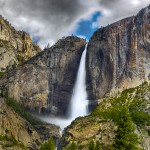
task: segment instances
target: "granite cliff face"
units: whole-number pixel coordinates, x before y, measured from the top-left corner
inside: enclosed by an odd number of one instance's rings
[[[99,98],[111,91],[111,92],[140,84],[141,82],[150,78],[150,37],[149,39],[150,29],[149,25],[150,17],[150,5],[140,11],[136,16],[130,17],[117,22],[106,27],[102,27],[94,33],[89,42],[87,50],[87,61],[86,65],[87,73],[87,82],[88,100],[94,100]],[[65,113],[70,99],[77,72],[80,59],[86,43],[84,40],[76,37],[68,37],[58,41],[55,45],[50,48],[45,50],[25,63],[22,67],[8,72],[4,78],[0,82],[0,88],[3,94],[7,94],[11,97],[13,97],[34,111],[37,108],[40,113],[45,108],[58,113]],[[16,55],[15,53],[10,52],[14,50],[13,46],[18,49],[17,56],[18,55],[26,59],[29,53],[35,52],[31,43],[30,38],[26,33],[16,31],[11,27],[9,31],[4,25],[1,28],[1,39],[5,40],[4,47],[8,46],[10,50],[6,55],[4,55],[10,59],[5,58],[2,66],[6,65],[4,68],[8,65],[5,60],[11,61]],[[5,21],[1,19],[1,25]],[[35,55],[33,53],[29,56]],[[22,40],[23,38],[23,42],[19,42]]]
[[[103,27],[96,31],[91,38],[88,45],[87,58],[87,87],[89,99],[97,99],[101,97],[107,93],[111,91],[122,90],[122,89],[140,84],[141,82],[150,78],[150,6],[143,9],[135,16],[124,19],[113,24],[106,26],[108,27]]]
[[[31,126],[27,121],[22,118],[11,108],[7,106],[3,98],[0,98],[0,120],[1,118],[0,125],[0,135],[6,136],[7,134],[7,137],[15,139],[18,141],[20,141],[20,145],[18,142],[18,146],[16,143],[16,149],[24,149],[21,147],[21,143],[29,146],[31,144],[35,145],[35,147],[37,147],[37,143],[41,141],[39,135],[37,133]],[[3,145],[7,144],[2,140],[0,140],[1,144],[0,145],[0,149],[8,149]],[[1,142],[3,141],[4,143]]]
[[[59,133],[59,129],[57,126],[45,123],[41,121],[34,116],[33,116],[29,113],[18,103],[12,99],[8,98],[5,98],[0,96],[0,144],[0,149],[3,150],[25,150],[23,149],[37,150],[42,142],[45,140],[48,140],[50,136],[53,136],[56,142],[60,137]]]
[[[93,100],[98,99],[100,104],[94,112],[89,116],[76,119],[66,130],[66,132],[62,138],[62,147],[68,147],[74,142],[81,149],[88,149],[89,143],[99,141],[102,148],[107,150],[113,148],[114,144],[118,139],[116,138],[117,134],[119,135],[118,129],[122,129],[119,131],[126,131],[125,127],[129,125],[127,131],[131,131],[125,136],[132,135],[136,138],[134,130],[128,130],[129,128],[134,129],[134,124],[141,140],[141,145],[136,142],[138,147],[145,147],[149,150],[149,136],[150,132],[149,127],[150,122],[149,109],[149,101],[150,97],[149,92],[150,87],[148,81],[138,87],[126,90],[121,93],[119,93],[101,98],[103,96],[107,93],[117,91],[125,88],[134,86],[150,78],[150,6],[144,9],[143,9],[134,17],[127,18],[105,27],[103,27],[95,32],[89,42],[87,50],[87,64],[86,62],[87,76],[86,81],[87,85],[88,99]],[[72,36],[60,39],[55,45],[40,52],[40,48],[33,44],[28,34],[22,31],[16,31],[11,25],[0,16],[0,72],[7,71],[2,78],[0,75],[0,95],[11,97],[32,111],[43,112],[50,112],[65,116],[67,112],[72,93],[81,56],[86,44],[86,40]],[[31,132],[28,122],[15,113],[10,107],[5,104],[4,100],[0,98],[0,116],[2,121],[1,124],[0,138],[4,138],[1,135],[12,135],[21,142],[26,145],[29,143],[35,143],[36,148],[42,138],[40,136],[35,130],[31,130],[34,135],[30,136]],[[121,112],[123,120],[125,117],[124,112],[125,110],[129,124],[122,125],[119,121]],[[19,64],[23,61],[27,61],[22,66],[9,70],[13,65]],[[38,125],[35,129],[41,129]],[[23,129],[22,133],[17,129]],[[126,123],[125,119],[122,123]],[[125,142],[130,140],[127,138]]]
[[[13,70],[9,71],[0,81],[0,85],[1,93],[9,95],[9,97],[12,97],[18,101],[22,102],[25,106],[34,111],[37,109],[40,112],[45,110],[49,110],[60,114],[63,113],[63,116],[66,112],[72,92],[77,72],[82,52],[83,52],[86,42],[84,40],[77,37],[71,36],[66,38],[59,40],[55,45],[50,48],[45,50],[29,60],[23,66]]]
[[[10,24],[10,23],[1,16],[0,17],[0,72],[4,72],[5,70],[17,65],[27,60],[35,55],[39,52],[41,51],[40,47],[33,43],[30,37],[30,35],[23,31],[16,31]]]

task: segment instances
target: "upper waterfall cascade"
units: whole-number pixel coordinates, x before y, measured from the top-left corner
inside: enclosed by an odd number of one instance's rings
[[[78,71],[76,80],[75,85],[73,90],[73,94],[71,99],[70,110],[69,108],[70,117],[72,120],[80,116],[84,116],[88,114],[88,108],[87,110],[88,103],[87,99],[86,84],[86,57],[87,45],[86,43],[85,49],[82,54],[80,62]]]
[[[88,113],[88,108],[87,110],[88,104],[87,98],[86,85],[86,56],[87,46],[86,44],[85,49],[82,54],[78,70],[76,80],[73,91],[72,97],[70,102],[69,111],[68,109],[69,117],[70,118],[62,118],[54,116],[48,117],[45,116],[41,117],[41,119],[47,122],[60,126],[60,133],[62,134],[63,131],[65,127],[66,127],[76,118],[80,116],[86,116]]]

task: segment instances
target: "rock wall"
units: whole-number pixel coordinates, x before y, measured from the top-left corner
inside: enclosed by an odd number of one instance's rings
[[[59,127],[55,125],[43,122],[34,116],[33,116],[29,113],[20,105],[15,102],[16,101],[12,102],[14,100],[9,98],[4,98],[0,96],[0,145],[0,150],[20,150],[25,149],[34,150],[38,150],[40,145],[46,140],[47,140],[52,136],[56,143],[60,138]]]
[[[37,132],[32,128],[31,124],[24,119],[19,116],[13,109],[6,105],[4,99],[2,98],[0,98],[0,132],[0,136],[6,136],[15,139],[20,142],[20,144],[22,143],[29,148],[30,147],[31,149],[32,145],[34,149],[38,149],[38,145],[41,141],[41,140]],[[9,142],[8,140],[4,141],[2,140],[1,139],[0,148],[1,150],[6,149],[7,149],[7,147],[4,147],[3,149],[2,145],[7,145],[6,141],[8,142],[8,145],[9,145]],[[22,150],[23,148],[16,144],[17,147],[16,148],[14,144],[14,149],[20,149]]]
[[[140,11],[136,16],[130,17],[117,22],[106,27],[102,27],[94,33],[89,42],[87,50],[87,63],[86,61],[87,76],[86,80],[87,84],[88,98],[90,100],[94,100],[99,98],[111,91],[111,92],[116,91],[139,84],[150,77],[150,36],[149,38],[150,30],[150,5]],[[86,43],[85,40],[72,36],[59,40],[55,45],[39,53],[28,61],[22,66],[16,69],[9,71],[0,81],[0,87],[1,93],[6,94],[21,102],[30,109],[34,111],[37,109],[40,112],[45,110],[49,110],[61,114],[65,114],[67,110],[68,105],[72,92],[81,56]],[[34,52],[30,37],[26,33],[15,31],[13,27],[10,26],[8,22],[1,19],[1,38],[4,42],[10,49],[10,53],[7,52],[7,54],[2,64],[7,64],[5,61],[11,62],[14,56],[11,51],[13,51],[13,47],[17,48],[20,56],[26,59],[26,55]],[[6,47],[3,51],[7,51]]]
[[[0,17],[0,71],[4,71],[9,68],[10,68],[14,65],[17,65],[27,60],[35,55],[39,52],[41,51],[40,47],[33,43],[30,37],[30,35],[23,31],[16,31],[10,24],[10,23],[1,16]]]
[[[0,80],[0,85],[1,93],[6,94],[21,102],[30,109],[34,111],[37,109],[40,112],[45,110],[49,110],[64,115],[67,111],[67,107],[68,107],[77,73],[78,68],[82,52],[83,52],[86,42],[84,40],[77,37],[71,36],[66,38],[59,40],[55,45],[48,49],[46,49],[28,61],[21,67],[10,71],[4,76],[2,80]]]
[[[73,142],[77,145],[79,146],[78,149],[85,150],[89,150],[89,145],[91,141],[94,141],[96,144],[96,141],[99,141],[103,147],[104,150],[110,150],[111,148],[111,146],[114,141],[116,135],[117,127],[114,122],[109,120],[101,119],[97,117],[91,116],[87,116],[85,117],[79,117],[70,124],[65,130],[65,132],[62,137],[60,143],[60,147],[64,148],[64,149]]]
[[[88,45],[87,56],[87,87],[89,99],[97,99],[101,97],[107,93],[111,91],[121,90],[125,88],[137,85],[146,80],[150,77],[150,18],[150,6],[143,9],[135,16],[124,19],[113,24],[106,26],[108,27],[103,27],[96,31],[91,38]]]

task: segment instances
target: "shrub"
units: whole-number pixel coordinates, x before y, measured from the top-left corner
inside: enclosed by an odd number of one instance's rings
[[[0,47],[7,46],[9,42],[5,40],[0,39]]]
[[[150,115],[149,114],[145,112],[140,111],[138,112],[132,113],[132,118],[135,123],[136,124],[140,126],[143,125],[148,125],[149,127],[150,123]]]
[[[77,145],[73,142],[64,150],[78,150]]]
[[[0,72],[0,78],[2,78],[4,76],[5,72]]]
[[[55,147],[55,143],[52,137],[52,136],[51,136],[48,141],[41,145],[41,146],[39,150],[55,150],[56,146]]]
[[[95,144],[93,140],[92,140],[89,145],[89,150],[95,150]]]
[[[96,141],[96,145],[93,140],[92,140],[89,145],[88,149],[91,150],[101,150],[100,142],[98,141]]]
[[[98,141],[96,141],[95,150],[101,150],[100,142]]]
[[[148,131],[148,135],[150,136],[150,128]]]
[[[117,112],[119,112],[118,115],[119,113],[119,118],[116,118],[118,119],[114,121],[117,121],[118,127],[117,133],[115,141],[113,145],[116,150],[123,150],[127,149],[138,150],[137,144],[139,143],[138,138],[138,137],[134,132],[134,125],[130,116],[130,114],[127,107],[125,106],[124,106]]]
[[[20,55],[17,55],[17,59],[19,63],[23,63],[24,62],[24,58]]]
[[[8,137],[7,135],[0,135],[0,141],[4,141],[4,143],[2,143],[2,147],[4,148],[9,147],[14,147],[15,146],[23,148],[22,149],[26,150],[26,148],[22,142],[21,144],[21,142],[16,140],[15,137],[11,136],[12,137]]]

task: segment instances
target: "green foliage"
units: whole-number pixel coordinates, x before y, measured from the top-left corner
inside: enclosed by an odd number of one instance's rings
[[[78,150],[78,149],[77,145],[73,142],[64,150]]]
[[[134,149],[138,150],[137,146],[135,146],[139,143],[138,138],[138,137],[134,132],[134,125],[128,109],[126,105],[121,106],[119,105],[117,106],[111,107],[107,109],[102,113],[99,114],[104,116],[103,117],[107,119],[111,119],[117,124],[118,128],[116,138],[114,143],[113,146],[115,149],[116,150],[123,150],[123,148],[126,149],[130,149],[134,150]],[[91,150],[93,150],[92,148]]]
[[[0,47],[7,46],[9,42],[5,40],[0,39]]]
[[[107,143],[102,143],[104,145],[100,145],[100,143],[96,143],[97,133],[102,134],[100,133],[106,130],[99,129],[95,136],[91,138],[84,138],[83,136],[83,140],[90,142],[86,145],[82,141],[82,137],[75,137],[73,132],[73,136],[66,134],[65,138],[69,141],[73,141],[74,140],[76,141],[78,145],[77,146],[79,150],[82,149],[87,148],[91,150],[109,149],[114,150],[139,150],[140,148],[144,143],[144,139],[143,137],[149,138],[148,135],[150,135],[150,131],[148,127],[146,126],[150,126],[150,115],[146,112],[149,112],[149,98],[150,84],[147,82],[145,82],[139,86],[132,88],[127,89],[122,92],[113,93],[112,95],[108,95],[100,99],[100,103],[98,107],[88,116],[83,119],[78,119],[72,123],[69,129],[71,129],[76,130],[79,135],[85,128],[86,124],[90,126],[90,123],[95,123],[95,125],[98,125],[98,123],[107,122],[111,124],[113,128],[109,131],[113,134],[114,134],[114,138],[110,141],[110,145]],[[143,136],[138,137],[138,136],[135,131],[135,127],[137,127],[140,131]],[[92,139],[93,141],[90,140]],[[101,138],[100,141],[101,142]]]
[[[101,150],[100,142],[98,141],[96,141],[95,150]]]
[[[138,137],[134,132],[134,126],[127,107],[125,106],[124,106],[121,108],[120,109],[118,113],[119,113],[119,118],[116,118],[118,119],[114,121],[117,121],[118,127],[116,138],[114,144],[113,144],[115,149],[118,150],[125,150],[127,149],[138,150],[138,147],[136,145],[140,142],[138,141]]]
[[[15,141],[14,138],[11,138],[6,135],[4,136],[5,135],[0,135],[0,141],[14,141],[12,142],[16,143],[16,139]]]
[[[144,99],[140,100],[137,98],[135,98],[134,101],[132,101],[129,107],[130,113],[133,121],[136,125],[141,126],[145,125],[150,126],[150,113],[149,115],[146,111],[145,113],[145,109],[147,104],[146,104]]]
[[[23,63],[24,62],[24,58],[20,55],[17,55],[17,59],[19,63]]]
[[[15,138],[15,137],[12,136],[11,137],[8,137],[7,135],[0,135],[0,140],[2,142],[2,146],[3,148],[7,148],[7,147],[14,147],[14,146],[21,147],[22,149],[26,150],[26,148],[23,143],[21,143],[20,141],[17,141]],[[4,141],[2,142],[2,141]],[[3,143],[4,142],[4,143]]]
[[[99,141],[96,141],[96,145],[93,140],[92,140],[89,145],[88,149],[91,150],[101,150],[101,147]]]
[[[48,141],[41,145],[40,149],[38,150],[55,150],[56,146],[55,147],[55,143],[52,137],[50,137]]]
[[[5,72],[0,72],[0,78],[2,78],[4,76]]]
[[[145,99],[146,92],[150,90],[150,86],[148,82],[144,82],[144,83],[137,87],[124,90],[123,92],[112,96],[102,97],[104,98],[104,102],[103,102],[92,112],[91,116],[96,116],[100,118],[103,118],[112,120],[117,124],[118,128],[116,135],[115,142],[114,140],[113,146],[115,150],[125,150],[127,149],[138,150],[138,146],[139,142],[138,136],[134,133],[134,123],[138,126],[144,127],[145,125],[149,126],[150,124],[150,115],[146,111],[147,106],[150,102]]]
[[[140,112],[132,113],[132,118],[135,123],[135,124],[140,125],[138,126],[145,125],[150,126],[150,115],[147,113],[142,111],[138,111]]]
[[[8,97],[5,97],[5,101],[7,105],[14,109],[16,113],[17,113],[22,117],[26,119],[30,124],[34,126],[35,125],[41,125],[44,123],[38,119],[34,116],[33,116],[28,112],[26,110],[22,105],[13,99]]]
[[[89,150],[95,150],[95,144],[93,140],[92,140],[89,145]]]
[[[150,128],[148,131],[148,135],[150,136]]]

